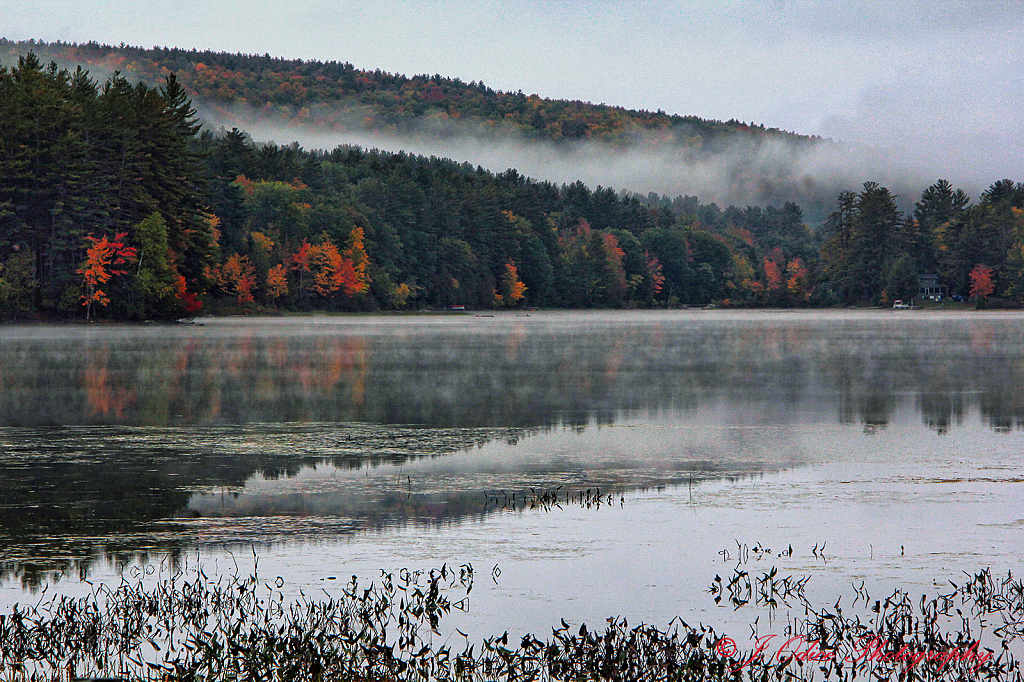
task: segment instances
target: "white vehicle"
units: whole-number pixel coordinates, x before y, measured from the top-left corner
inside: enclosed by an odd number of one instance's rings
[[[910,305],[906,304],[901,300],[895,300],[893,307],[895,309],[910,309],[911,307]]]

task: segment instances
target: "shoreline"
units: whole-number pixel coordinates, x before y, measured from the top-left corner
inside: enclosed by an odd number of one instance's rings
[[[586,314],[687,313],[723,313],[730,314],[753,313],[777,314],[848,313],[890,313],[902,315],[915,315],[923,313],[957,314],[966,313],[999,313],[1024,314],[1024,308],[1004,307],[978,308],[971,304],[954,304],[922,305],[897,310],[887,306],[839,307],[792,307],[786,308],[758,307],[686,306],[670,308],[571,308],[483,309],[449,310],[445,309],[385,310],[359,312],[337,311],[279,311],[261,310],[248,313],[232,312],[219,312],[192,318],[182,318],[175,320],[157,320],[127,321],[123,320],[47,318],[0,320],[0,327],[47,325],[95,327],[128,327],[202,325],[204,321],[234,319],[268,319],[336,318],[340,319],[428,317],[506,318],[513,316],[522,318],[538,315],[574,313]]]

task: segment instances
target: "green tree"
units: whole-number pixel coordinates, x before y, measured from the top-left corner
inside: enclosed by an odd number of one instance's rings
[[[857,198],[855,192],[844,191],[839,194],[837,210],[830,214],[824,225],[824,243],[821,253],[824,271],[829,285],[838,299],[848,303],[853,297],[854,282],[850,270],[854,249],[854,222]]]
[[[644,231],[639,238],[646,251],[660,262],[664,279],[661,295],[662,299],[669,302],[676,301],[689,302],[688,290],[695,276],[691,261],[689,247],[686,237],[682,231],[675,229],[658,228]]]
[[[923,191],[920,200],[916,202],[913,217],[916,223],[916,229],[910,251],[915,254],[917,267],[922,272],[937,272],[941,264],[940,255],[948,249],[947,233],[951,222],[955,220],[970,203],[968,195],[961,189],[954,190],[948,181],[941,179]]]
[[[24,250],[13,253],[5,263],[0,263],[0,317],[23,317],[30,313],[33,308],[33,290],[37,284],[34,276],[35,258],[31,251]]]
[[[831,215],[826,225],[826,240],[822,253],[826,271],[834,290],[845,303],[880,301],[885,290],[885,272],[895,272],[893,263],[905,255],[908,244],[906,225],[903,214],[898,208],[895,196],[875,182],[867,182],[860,193],[854,196],[846,191],[839,196],[839,209]]]
[[[885,292],[884,303],[900,300],[909,301],[918,295],[918,268],[914,265],[914,260],[909,254],[901,254],[895,257],[886,260],[883,275],[883,291]]]
[[[182,312],[181,307],[175,295],[175,282],[177,274],[169,259],[168,231],[166,223],[158,212],[154,212],[135,226],[134,241],[137,246],[138,259],[135,265],[135,276],[134,291],[136,295],[136,306],[131,312],[133,317],[146,318],[169,318],[179,316]]]
[[[586,219],[580,219],[575,226],[560,236],[559,243],[559,295],[562,302],[571,307],[583,308],[593,306],[602,299],[604,293],[601,268],[599,259],[603,260],[603,241],[598,233],[594,233]]]

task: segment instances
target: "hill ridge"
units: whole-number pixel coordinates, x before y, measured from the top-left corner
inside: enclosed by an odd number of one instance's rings
[[[299,125],[314,123],[327,128],[389,133],[418,133],[440,138],[462,133],[466,121],[477,123],[482,136],[512,136],[556,142],[598,141],[618,147],[666,145],[693,153],[713,152],[742,138],[756,143],[776,138],[799,144],[813,144],[823,139],[736,120],[722,121],[684,115],[577,100],[557,99],[492,89],[481,81],[464,82],[458,77],[425,74],[407,75],[358,69],[349,62],[291,59],[264,55],[162,47],[111,46],[95,42],[79,43],[0,40],[0,61],[9,62],[31,49],[45,62],[72,63],[120,71],[154,85],[172,71],[203,110],[228,122],[238,118],[232,108],[241,103]]]

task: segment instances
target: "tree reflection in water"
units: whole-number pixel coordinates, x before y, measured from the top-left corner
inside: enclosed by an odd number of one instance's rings
[[[699,409],[718,404],[727,412],[762,413],[766,421],[859,424],[870,432],[887,427],[900,411],[915,410],[923,426],[945,434],[974,414],[999,433],[1019,428],[1024,418],[1024,318],[1006,314],[965,315],[864,313],[640,312],[536,314],[526,317],[367,317],[210,320],[205,326],[93,327],[6,327],[0,330],[0,578],[14,574],[30,585],[52,570],[85,573],[96,555],[113,559],[155,550],[177,552],[196,541],[188,516],[214,514],[195,501],[215,490],[238,492],[252,478],[294,477],[310,467],[397,467],[423,458],[442,457],[493,441],[510,443],[547,430],[616,424],[626,415],[646,414],[680,422]],[[396,484],[375,494],[323,497],[309,516],[346,518],[332,532],[420,520],[435,522],[479,514],[487,485],[442,491],[406,491]],[[726,462],[679,449],[641,476],[603,464],[572,473],[579,487],[601,484],[619,490],[775,470],[782,459],[755,457]],[[280,500],[259,510],[251,497],[215,512],[219,519],[305,513],[299,508],[282,508]],[[558,478],[509,473],[506,486],[555,483]]]

